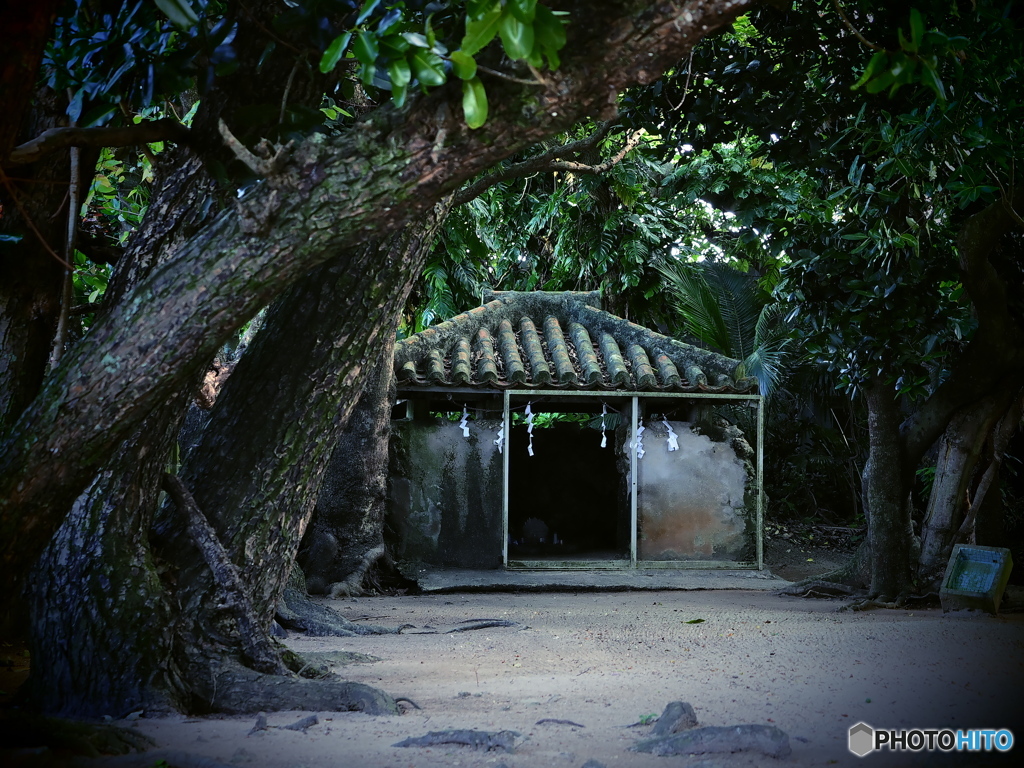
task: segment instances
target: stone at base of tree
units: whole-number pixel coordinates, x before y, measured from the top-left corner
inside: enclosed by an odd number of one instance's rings
[[[680,701],[669,702],[662,714],[656,722],[651,732],[651,737],[659,737],[671,735],[697,726],[698,722],[694,709],[689,703]]]
[[[777,727],[757,724],[743,724],[732,726],[707,726],[667,736],[645,740],[632,747],[632,751],[651,753],[660,756],[694,754],[744,752],[759,752],[769,757],[783,758],[792,754],[788,735]]]
[[[494,751],[514,752],[516,739],[522,735],[518,732],[506,730],[495,732],[491,732],[468,729],[457,729],[453,730],[431,732],[421,737],[411,737],[392,745],[396,747],[428,747],[448,744],[466,746],[479,750]]]

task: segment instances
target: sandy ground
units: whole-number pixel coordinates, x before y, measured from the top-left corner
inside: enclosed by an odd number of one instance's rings
[[[609,768],[685,766],[886,766],[948,764],[941,754],[875,753],[860,759],[847,752],[847,728],[861,720],[880,728],[1010,728],[1024,741],[1024,613],[997,617],[926,610],[837,612],[840,602],[798,599],[745,591],[475,594],[364,598],[329,602],[346,616],[367,624],[416,626],[402,634],[328,639],[294,635],[286,642],[299,653],[356,652],[381,660],[333,667],[343,676],[413,700],[422,708],[393,718],[318,711],[320,722],[303,733],[274,728],[249,735],[255,717],[143,719],[131,724],[157,739],[159,745],[242,766],[407,768],[580,766],[594,758]],[[628,751],[650,728],[628,726],[675,700],[691,702],[702,725],[773,724],[789,734],[793,754],[783,761],[755,754],[660,757]],[[460,747],[395,748],[399,740],[457,727],[521,733],[515,753],[478,752]],[[431,627],[443,631],[469,619],[507,619],[522,626],[448,634],[420,634]],[[270,713],[270,726],[289,725],[308,713]],[[956,764],[989,765],[993,757],[975,754]],[[1000,763],[1020,764],[1023,741]],[[536,724],[542,719],[570,720],[580,725]]]

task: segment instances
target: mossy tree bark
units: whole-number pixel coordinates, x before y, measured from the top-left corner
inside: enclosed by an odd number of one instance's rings
[[[312,594],[353,595],[361,593],[364,579],[376,562],[385,556],[384,525],[387,502],[387,479],[391,414],[395,397],[393,366],[395,328],[386,330],[374,355],[372,369],[348,423],[329,459],[311,523],[304,537],[298,561],[305,574],[307,587]]]

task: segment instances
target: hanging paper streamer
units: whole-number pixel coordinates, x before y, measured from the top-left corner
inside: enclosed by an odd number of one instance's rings
[[[607,444],[606,433],[605,435],[606,425],[607,405],[604,403],[602,403],[601,432],[601,448],[605,448]]]
[[[534,453],[532,445],[532,440],[534,415],[532,412],[532,401],[526,407],[525,412],[529,438],[528,451],[529,456],[534,456]]]
[[[643,446],[642,435],[646,428],[641,424],[637,426],[636,439],[630,447],[636,449],[637,460],[642,459],[645,454],[645,450]]]
[[[467,408],[468,407],[464,406],[461,421],[459,425],[463,432],[464,438],[469,438],[470,432],[467,421],[468,419],[468,413]]]
[[[663,417],[663,423],[667,430],[667,439],[668,443],[667,447],[669,452],[675,451],[679,450],[678,441],[678,437],[672,428],[666,417]]]
[[[503,426],[498,430],[497,437],[494,441],[494,445],[496,445],[500,455],[503,451],[504,433],[504,428]]]

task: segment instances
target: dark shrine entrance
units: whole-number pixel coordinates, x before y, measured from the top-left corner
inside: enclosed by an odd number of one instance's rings
[[[508,565],[513,566],[553,566],[559,563],[620,566],[630,560],[630,511],[622,464],[628,469],[628,459],[621,457],[622,439],[616,440],[617,414],[611,411],[605,418],[605,447],[601,448],[602,438],[600,405],[595,413],[539,413],[535,415],[532,437],[533,456],[529,454],[530,436],[521,405],[514,407],[508,458]]]

